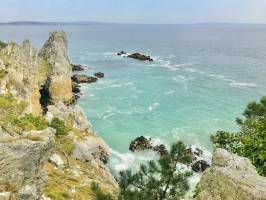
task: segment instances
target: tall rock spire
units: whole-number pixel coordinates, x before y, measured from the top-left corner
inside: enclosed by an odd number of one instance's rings
[[[45,43],[43,47],[40,52],[40,55],[44,57],[48,61],[49,67],[49,72],[47,84],[48,84],[50,99],[51,103],[55,103],[60,101],[66,103],[70,103],[73,97],[72,90],[72,80],[71,82],[72,71],[68,53],[67,37],[64,31],[60,31],[50,32],[50,37]]]

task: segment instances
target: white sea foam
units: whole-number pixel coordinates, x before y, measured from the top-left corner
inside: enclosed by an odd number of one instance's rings
[[[112,160],[111,166],[114,170],[117,173],[124,170],[131,169],[136,170],[139,166],[140,163],[146,162],[150,160],[152,160],[156,158],[156,154],[153,152],[134,153],[130,152],[126,153],[121,153],[111,148]]]
[[[226,82],[230,85],[229,86],[233,87],[237,87],[241,88],[246,87],[256,87],[257,85],[253,83],[238,82],[238,81],[231,79],[227,78],[223,75],[216,74],[212,74],[201,71],[198,72],[198,73],[203,75],[218,79]]]
[[[174,67],[181,67],[192,66],[194,64],[190,63],[183,63],[181,64],[175,64]]]
[[[170,95],[175,93],[175,90],[171,89],[170,89],[163,94],[168,95]]]
[[[157,102],[156,102],[154,103],[150,106],[148,108],[149,111],[152,112],[161,104]]]

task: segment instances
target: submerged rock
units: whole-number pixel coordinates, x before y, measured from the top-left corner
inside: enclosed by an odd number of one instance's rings
[[[138,53],[134,53],[130,55],[127,56],[130,58],[131,58],[144,61],[148,61],[152,62],[153,60],[151,57],[143,54]]]
[[[199,192],[197,196],[196,200],[234,200],[232,199],[241,200],[266,200],[266,178],[259,175],[254,167],[251,163],[249,159],[235,155],[223,149],[216,149],[213,155],[213,163],[211,167],[205,171],[198,185]]]
[[[95,77],[93,77],[85,75],[73,75],[72,78],[73,82],[78,83],[76,84],[85,83],[93,83],[97,81],[97,78]]]
[[[127,54],[125,51],[121,51],[116,54],[119,56]]]
[[[104,78],[104,73],[100,72],[98,72],[94,74],[97,78]]]

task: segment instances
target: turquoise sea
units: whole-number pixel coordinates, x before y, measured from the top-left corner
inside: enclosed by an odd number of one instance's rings
[[[69,53],[73,63],[87,64],[93,68],[82,72],[91,75],[97,71],[105,72],[105,79],[100,79],[97,83],[82,86],[83,95],[78,104],[82,107],[93,125],[95,130],[111,147],[112,155],[110,166],[114,171],[136,166],[140,162],[154,157],[153,153],[132,154],[128,149],[130,141],[141,135],[152,137],[158,142],[162,142],[168,145],[180,138],[190,145],[197,145],[211,152],[210,135],[219,130],[238,131],[234,118],[241,115],[247,103],[253,100],[258,100],[261,96],[266,94],[266,25],[226,25],[220,24],[182,25],[106,25],[76,26],[0,26],[0,40],[13,40],[21,42],[25,38],[29,38],[37,48],[48,38],[48,31],[60,29],[67,32],[69,40]],[[151,55],[155,60],[154,62],[143,62],[117,56],[116,52],[123,50],[129,53],[140,52]]]

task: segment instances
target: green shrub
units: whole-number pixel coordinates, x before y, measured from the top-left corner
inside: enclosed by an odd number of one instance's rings
[[[4,69],[0,69],[0,79],[3,79],[8,73],[8,71]]]
[[[54,128],[55,130],[56,128],[56,134],[57,136],[62,135],[67,135],[69,130],[68,129],[65,125],[64,121],[61,120],[57,118],[53,118],[53,119],[50,124],[50,127]]]
[[[48,127],[48,123],[46,119],[42,116],[35,116],[32,114],[26,114],[26,115],[22,117],[15,120],[15,124],[17,129],[21,131],[39,130],[42,130]]]
[[[0,49],[7,47],[8,44],[2,41],[0,41]]]
[[[73,141],[69,136],[65,135],[60,135],[56,137],[55,146],[56,150],[61,151],[59,152],[67,153],[65,154],[71,155],[74,150],[75,146],[74,147]]]
[[[215,135],[211,136],[212,141],[216,147],[223,148],[229,151],[245,157],[249,158],[254,166],[256,167],[259,174],[266,177],[266,97],[263,97],[260,101],[260,103],[253,102],[248,105],[243,115],[246,117],[244,120],[237,118],[237,123],[240,125],[241,129],[238,133],[230,133],[222,131],[218,131]]]
[[[15,122],[23,112],[23,111],[27,105],[25,102],[17,102],[13,96],[11,95],[0,95],[0,126],[1,126],[5,129],[9,129],[14,127]]]
[[[109,194],[102,193],[104,192],[100,189],[99,185],[94,182],[93,181],[91,185],[91,189],[94,193],[96,198],[96,200],[113,200],[112,196]]]

